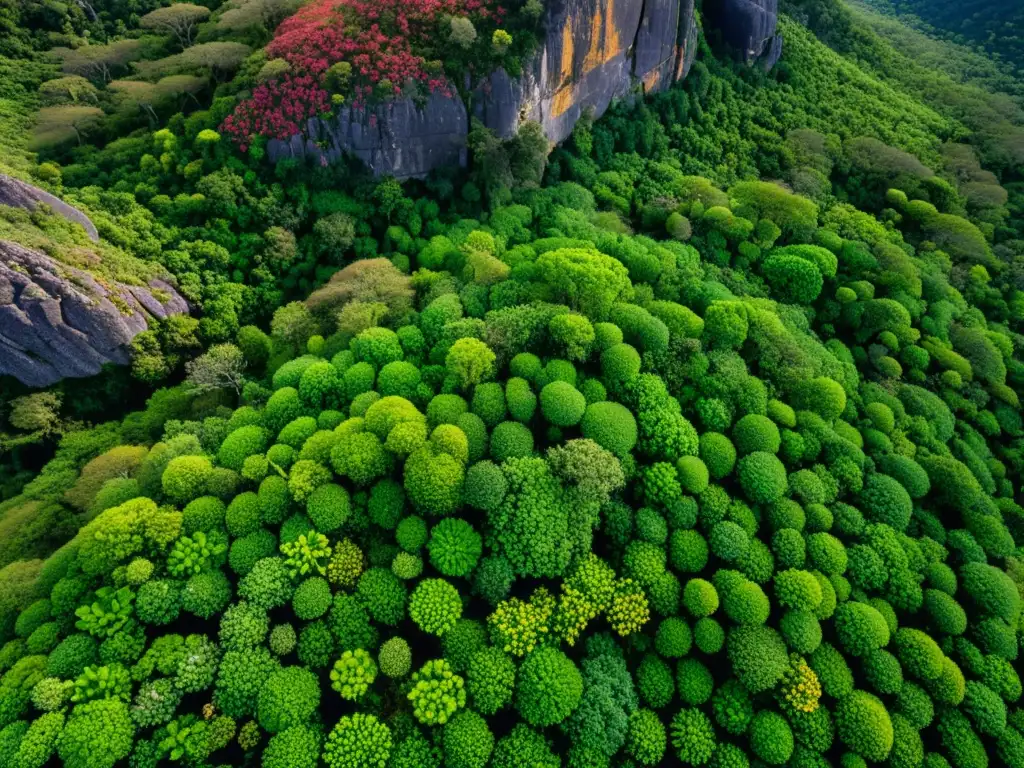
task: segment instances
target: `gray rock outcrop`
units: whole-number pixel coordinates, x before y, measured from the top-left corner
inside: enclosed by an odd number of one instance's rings
[[[97,374],[105,363],[126,364],[130,362],[127,346],[138,333],[147,329],[149,319],[189,312],[187,303],[169,283],[154,278],[146,287],[102,281],[89,273],[60,263],[47,255],[9,241],[0,240],[0,375],[12,375],[27,386],[44,387],[67,377],[83,377]]]
[[[470,111],[459,97],[448,98],[435,93],[420,110],[407,98],[369,109],[342,108],[330,123],[313,118],[305,135],[267,142],[270,160],[306,156],[330,163],[347,151],[362,159],[376,174],[389,174],[399,178],[422,177],[437,167],[464,162],[469,112],[502,137],[512,136],[524,120],[540,121],[549,140],[557,143],[568,137],[581,114],[590,109],[599,117],[614,100],[640,91],[648,93],[662,90],[686,76],[695,55],[699,32],[693,0],[550,0],[546,4],[546,37],[518,79],[501,70],[492,73],[474,93]]]
[[[0,173],[0,204],[32,211],[41,204],[48,206],[57,214],[66,219],[82,226],[91,240],[95,242],[99,239],[96,227],[86,214],[46,191],[15,178]]]
[[[550,141],[559,143],[569,136],[578,120],[588,109],[600,117],[615,99],[629,96],[638,88],[647,94],[663,90],[687,74],[696,52],[698,30],[692,0],[648,0],[644,3],[627,0],[556,0],[547,4],[546,39],[521,78],[512,79],[502,69],[492,74],[475,99],[475,114],[504,139],[513,135],[524,120],[539,121]]]
[[[750,66],[756,62],[767,70],[773,67],[779,60],[782,50],[782,36],[776,33],[778,12],[778,0],[717,0],[705,6],[708,24],[720,29],[723,41],[737,50]]]

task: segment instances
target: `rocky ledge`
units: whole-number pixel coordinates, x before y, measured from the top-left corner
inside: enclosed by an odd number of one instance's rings
[[[44,387],[67,377],[84,377],[98,374],[105,363],[126,364],[130,362],[128,346],[135,335],[147,329],[150,318],[164,319],[170,315],[189,312],[187,303],[169,283],[154,278],[146,287],[101,281],[87,272],[62,264],[46,254],[0,239],[0,375],[12,375],[27,386]]]

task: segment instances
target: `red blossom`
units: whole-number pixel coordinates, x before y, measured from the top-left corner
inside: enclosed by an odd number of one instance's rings
[[[335,63],[346,61],[352,66],[351,84],[354,106],[363,106],[383,80],[389,81],[395,96],[400,95],[405,84],[411,81],[420,83],[430,92],[451,95],[451,86],[442,74],[430,70],[424,57],[415,51],[435,41],[439,19],[449,15],[469,17],[476,22],[492,18],[501,21],[506,11],[492,0],[313,0],[280,24],[266,50],[268,58],[284,58],[291,66],[291,76],[259,86],[223,123],[222,130],[232,136],[244,150],[251,136],[259,135],[271,138],[287,138],[301,132],[307,119],[330,109],[330,98],[323,86],[324,73]]]

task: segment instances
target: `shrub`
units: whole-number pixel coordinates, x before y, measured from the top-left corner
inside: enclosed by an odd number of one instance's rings
[[[779,431],[775,424],[765,416],[754,414],[747,414],[737,421],[732,430],[733,441],[739,453],[743,455],[757,451],[772,453],[777,453],[781,444],[781,440]]]
[[[750,545],[750,540],[745,530],[733,521],[720,521],[713,526],[709,536],[710,549],[717,557],[727,562],[733,562],[745,555]]]
[[[667,736],[665,728],[656,713],[649,709],[639,709],[630,713],[625,751],[641,765],[652,766],[659,764],[664,756],[667,744]]]
[[[593,440],[602,447],[619,456],[624,456],[635,447],[638,437],[638,430],[636,421],[632,413],[619,403],[604,401],[587,404],[582,418],[581,430],[584,437]]]
[[[899,628],[894,635],[896,652],[907,673],[922,680],[930,680],[938,677],[942,672],[942,663],[944,655],[938,645],[930,636],[919,630],[911,628]]]
[[[881,474],[873,474],[867,480],[859,496],[860,507],[867,519],[873,522],[886,523],[898,531],[905,531],[910,522],[913,506],[911,498],[904,487],[894,478]]]
[[[522,723],[514,727],[510,733],[499,740],[494,750],[491,762],[492,768],[516,768],[521,765],[528,765],[534,768],[557,768],[562,765],[560,758],[552,752],[551,748],[544,736]]]
[[[438,516],[449,514],[457,509],[461,499],[461,493],[465,472],[464,463],[448,454],[436,451],[428,447],[424,447],[411,455],[406,462],[404,470],[404,486],[410,500],[417,509],[427,514]]]
[[[330,587],[326,579],[319,577],[315,577],[304,580],[297,588],[292,598],[292,607],[297,617],[303,620],[310,620],[318,618],[324,615],[330,607],[331,601]]]
[[[467,669],[466,680],[467,689],[475,709],[486,715],[492,715],[509,704],[512,698],[515,678],[515,666],[511,659],[499,649],[491,647],[484,647],[475,652],[471,658]]]
[[[389,626],[394,626],[404,618],[407,593],[405,586],[390,570],[383,568],[369,568],[360,578],[357,587],[357,595],[361,603],[374,620]]]
[[[845,649],[854,656],[864,656],[887,645],[890,637],[889,628],[883,616],[873,607],[864,603],[854,602],[846,602],[837,607],[835,615],[835,628],[840,641]]]
[[[131,722],[127,705],[117,699],[100,699],[75,708],[69,718],[57,742],[57,751],[64,765],[74,768],[111,768],[120,760],[126,758],[131,750],[134,727]]]
[[[667,658],[681,658],[688,653],[692,644],[692,633],[687,623],[679,617],[670,617],[663,620],[659,626],[655,638],[655,647],[659,654]]]
[[[982,611],[999,617],[1009,623],[1016,622],[1020,613],[1021,601],[1019,593],[1008,575],[994,566],[976,562],[966,564],[961,570],[960,576],[963,589],[976,606]]]
[[[338,485],[331,483],[317,487],[309,497],[306,504],[306,511],[317,531],[329,533],[341,527],[348,519],[351,512],[351,507],[349,495],[345,489]]]
[[[581,422],[588,407],[584,396],[571,385],[563,381],[555,381],[546,385],[541,391],[539,399],[542,413],[548,422],[559,427],[571,427]]]
[[[386,641],[381,645],[378,657],[378,664],[381,672],[390,678],[397,679],[405,676],[410,672],[412,659],[410,645],[402,637],[395,637]]]
[[[744,580],[724,594],[724,609],[727,616],[738,624],[749,625],[763,624],[768,618],[770,607],[769,600],[760,586],[748,580]]]
[[[500,464],[508,459],[526,457],[532,454],[534,445],[533,433],[524,425],[518,422],[502,422],[495,427],[491,436],[490,447],[491,457]]]
[[[675,530],[669,540],[670,561],[674,569],[681,573],[698,573],[704,570],[708,560],[709,550],[706,540],[697,530]]]
[[[712,615],[719,607],[719,597],[714,585],[704,579],[692,579],[687,582],[683,592],[683,601],[686,608],[697,619]]]
[[[179,456],[171,459],[164,471],[161,481],[163,492],[171,501],[180,504],[184,504],[203,495],[213,469],[209,459],[201,456]]]

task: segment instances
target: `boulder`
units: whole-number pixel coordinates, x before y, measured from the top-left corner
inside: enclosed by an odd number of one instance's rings
[[[569,136],[581,115],[590,110],[599,117],[616,98],[663,90],[687,75],[696,52],[699,30],[692,0],[551,0],[546,3],[545,37],[531,61],[526,63],[521,77],[513,78],[503,70],[495,71],[474,90],[471,110],[458,95],[449,97],[435,92],[420,109],[411,99],[399,99],[368,109],[341,108],[332,120],[310,119],[305,135],[268,142],[268,155],[273,162],[288,157],[310,157],[323,163],[336,161],[346,152],[361,158],[376,175],[388,174],[400,179],[425,176],[433,169],[466,161],[465,142],[469,127],[468,114],[472,114],[503,138],[512,137],[525,119],[539,121],[550,141],[558,143]]]
[[[0,204],[32,211],[41,204],[48,206],[57,214],[68,220],[81,225],[91,240],[95,242],[99,239],[96,227],[86,214],[44,190],[12,177],[0,173]]]
[[[126,364],[130,362],[128,346],[135,335],[147,329],[150,318],[164,319],[173,314],[188,312],[188,304],[169,283],[157,278],[142,286],[102,281],[87,272],[62,264],[44,253],[29,249],[10,241],[0,240],[0,376],[9,374],[28,386],[45,387],[67,377],[84,377],[98,374],[105,363]]]

